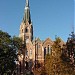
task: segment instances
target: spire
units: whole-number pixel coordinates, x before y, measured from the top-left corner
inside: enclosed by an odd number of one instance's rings
[[[25,12],[24,13],[23,21],[25,24],[28,20],[29,24],[31,24],[31,19],[30,14],[29,1],[30,0],[26,0]]]
[[[29,7],[29,0],[26,0],[26,7]]]

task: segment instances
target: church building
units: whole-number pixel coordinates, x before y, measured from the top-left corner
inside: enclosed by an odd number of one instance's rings
[[[34,37],[33,32],[33,24],[32,23],[30,11],[29,0],[26,0],[26,2],[24,14],[23,19],[20,26],[20,32],[19,36],[22,40],[23,45],[25,45],[25,48],[23,49],[23,53],[18,56],[20,63],[21,64],[25,63],[21,61],[28,61],[26,62],[32,61],[34,66],[36,63],[36,62],[40,63],[44,63],[45,55],[49,53],[49,55],[51,51],[51,47],[53,43],[53,41],[49,38],[48,38],[45,40],[43,41],[39,39],[41,38],[37,38],[33,39],[33,35]],[[62,40],[62,45],[64,43]]]

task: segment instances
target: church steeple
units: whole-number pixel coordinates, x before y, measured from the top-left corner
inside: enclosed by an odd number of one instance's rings
[[[30,0],[26,0],[25,10],[24,14],[23,21],[25,24],[28,20],[29,24],[31,24],[31,19],[30,14],[29,1]]]
[[[29,4],[29,0],[26,0],[26,2],[24,14],[22,22],[20,26],[20,35],[18,35],[22,38],[23,42],[28,40],[31,41],[33,40],[33,26],[31,21],[30,12]]]
[[[26,7],[29,7],[29,0],[26,0]]]

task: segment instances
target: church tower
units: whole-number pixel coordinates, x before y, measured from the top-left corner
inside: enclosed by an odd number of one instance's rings
[[[25,59],[30,60],[31,59],[35,59],[32,57],[34,57],[32,53],[33,53],[34,49],[33,51],[33,43],[32,45],[33,37],[33,28],[31,20],[30,9],[29,4],[29,0],[26,0],[26,6],[25,4],[24,14],[22,22],[20,26],[20,32],[19,36],[22,40],[22,44],[25,44],[26,48],[24,51],[25,51]]]
[[[33,37],[33,28],[31,20],[30,9],[29,4],[29,0],[26,0],[25,11],[24,9],[24,14],[22,22],[20,26],[20,32],[19,36],[22,40],[24,44],[25,40],[27,44],[30,40],[32,43]]]

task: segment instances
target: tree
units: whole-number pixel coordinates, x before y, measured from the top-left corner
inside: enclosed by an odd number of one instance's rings
[[[17,52],[16,51],[18,50],[19,46],[18,43],[19,43],[18,40],[15,42],[15,39],[11,38],[11,36],[7,33],[0,30],[0,75],[4,75],[4,74],[9,75],[10,74],[11,75],[14,70],[16,68],[16,62],[15,62],[17,60]],[[15,37],[16,38],[16,37]],[[17,42],[17,43],[16,42]],[[16,44],[15,43],[16,43]]]
[[[60,45],[61,39],[60,38],[56,38],[56,41],[55,39],[53,46],[52,44],[51,52],[50,56],[48,53],[46,56],[45,65],[46,71],[48,74],[49,75],[71,75],[71,70],[70,65],[67,64],[69,63],[64,62],[61,58],[62,52],[61,43]]]
[[[75,65],[75,35],[73,31],[70,38],[68,38],[66,45],[67,54],[71,64],[74,65]]]
[[[13,35],[13,39],[11,40],[13,40],[13,44],[19,49],[20,49],[20,47],[22,44],[22,39],[18,37],[14,36]]]
[[[61,66],[59,66],[61,61],[60,58],[61,53],[61,49],[60,42],[61,42],[60,38],[56,38],[56,41],[55,39],[53,46],[52,44],[51,52],[50,56],[48,53],[46,56],[45,65],[48,75],[55,75],[58,71],[59,73],[60,67]],[[58,66],[58,67],[57,68],[57,66]]]
[[[75,73],[75,35],[73,31],[71,35],[70,36],[72,37],[69,37],[66,43],[66,45],[64,45],[62,52],[62,56],[61,56],[63,61],[66,63],[67,63],[67,65],[70,70],[72,75],[74,75]]]

